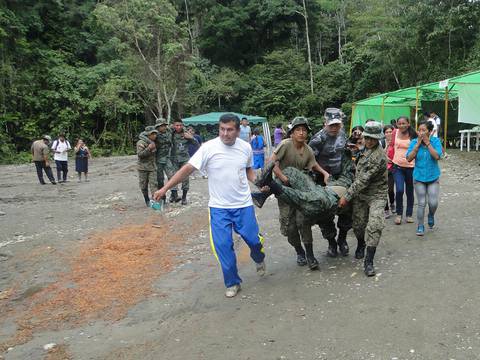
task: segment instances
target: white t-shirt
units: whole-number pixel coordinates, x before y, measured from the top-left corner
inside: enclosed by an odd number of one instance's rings
[[[67,150],[68,150],[72,149],[68,141],[66,140],[63,142],[57,139],[53,143],[51,148],[54,152],[54,160],[61,161],[68,161],[68,155]],[[59,153],[55,152],[57,151],[61,152]]]
[[[225,145],[219,137],[205,142],[191,158],[188,163],[198,170],[208,172],[209,202],[208,207],[232,209],[233,208],[242,208],[254,205],[253,204],[247,177],[246,169],[253,166],[252,157],[252,148],[248,143],[237,138],[235,142],[232,146]]]
[[[239,137],[243,140],[247,142],[251,141],[250,140],[251,134],[251,130],[250,126],[248,126],[240,125],[240,132]]]
[[[433,124],[433,129],[431,134],[433,134],[430,136],[438,137],[438,130],[439,130],[441,125],[441,121],[439,117],[437,116],[436,116],[432,118],[427,119],[429,120],[427,121]]]

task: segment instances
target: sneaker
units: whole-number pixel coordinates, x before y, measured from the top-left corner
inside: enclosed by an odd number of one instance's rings
[[[227,288],[225,294],[226,297],[229,298],[235,297],[241,289],[240,283]]]
[[[306,254],[297,254],[297,265],[299,266],[303,266],[307,265],[307,261],[305,255]]]
[[[256,263],[256,271],[258,275],[262,277],[264,276],[266,272],[266,268],[265,261],[260,262],[262,263]]]
[[[428,225],[430,229],[434,229],[433,228],[435,224],[434,215],[432,214],[428,214]]]
[[[391,215],[390,211],[389,210],[385,210],[385,219],[389,219]]]
[[[397,215],[395,218],[395,224],[397,225],[401,225],[402,221],[402,217],[401,215]]]
[[[394,214],[396,214],[396,209],[394,204],[390,204],[391,213]]]
[[[408,216],[406,218],[406,223],[413,223],[416,221],[412,218],[414,217]]]
[[[417,236],[424,236],[425,228],[424,230],[424,225],[418,225],[416,233]]]

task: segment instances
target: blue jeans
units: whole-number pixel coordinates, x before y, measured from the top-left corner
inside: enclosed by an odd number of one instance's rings
[[[395,164],[393,173],[394,177],[396,194],[395,198],[396,204],[396,212],[398,216],[403,216],[403,195],[405,191],[407,199],[406,216],[410,218],[413,214],[414,197],[413,174],[413,168],[400,167]]]

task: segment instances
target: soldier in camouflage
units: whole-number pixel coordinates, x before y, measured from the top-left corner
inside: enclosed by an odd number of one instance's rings
[[[174,120],[173,127],[172,143],[171,152],[171,161],[175,172],[179,170],[183,165],[187,164],[189,159],[188,146],[189,144],[193,144],[199,146],[197,140],[187,131],[185,131],[182,120]],[[182,183],[182,200],[181,198],[182,205],[187,205],[187,195],[189,188],[189,176]],[[176,191],[172,190],[172,195],[170,201],[176,201]]]
[[[157,190],[156,167],[155,155],[156,151],[155,140],[158,133],[153,126],[147,126],[145,129],[145,133],[148,138],[150,143],[142,139],[138,140],[136,147],[138,159],[138,164],[139,186],[144,198],[146,204],[148,207],[150,199],[148,191],[149,186],[152,194]]]
[[[342,159],[348,156],[351,163],[351,153],[346,147],[346,137],[342,125],[343,114],[339,109],[333,108],[328,108],[324,115],[325,125],[323,129],[314,135],[309,144],[314,151],[316,159],[320,166],[330,173],[330,179],[334,180],[340,176],[342,169]],[[348,207],[345,211],[338,215],[337,225],[335,227],[335,215],[320,218],[316,221],[321,229],[323,237],[328,240],[328,247],[327,256],[336,257],[338,253],[337,248],[343,256],[347,256],[349,251],[347,240],[347,233],[352,227],[352,220],[351,207]],[[337,226],[338,228],[338,239],[337,236]]]
[[[349,188],[344,196],[339,200],[339,207],[344,209],[351,201],[353,206],[353,229],[357,239],[358,243],[355,255],[358,260],[365,257],[364,264],[364,268],[366,276],[375,276],[375,271],[373,261],[375,254],[384,226],[384,208],[387,200],[388,186],[387,159],[384,151],[378,142],[383,136],[381,124],[372,120],[366,124],[363,135],[365,140],[365,148],[357,159],[355,180]],[[365,255],[365,245],[367,252],[366,257]]]

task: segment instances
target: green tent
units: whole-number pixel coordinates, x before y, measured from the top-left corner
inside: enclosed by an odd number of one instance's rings
[[[458,122],[480,125],[480,102],[476,99],[480,99],[480,70],[451,78],[439,82],[435,82],[385,93],[374,96],[354,103],[352,109],[351,127],[358,125],[364,125],[368,119],[374,119],[383,123],[389,123],[391,119],[395,119],[401,116],[406,116],[414,118],[418,121],[418,113],[421,107],[422,101],[445,101],[445,109],[447,109],[447,105],[450,100],[458,99],[459,107]],[[447,113],[445,115],[445,130],[448,120]],[[443,133],[446,137],[447,132]]]
[[[267,147],[267,154],[270,154],[272,147],[270,130],[268,122],[266,118],[264,117],[253,115],[246,115],[238,113],[230,112],[212,112],[210,113],[204,114],[182,119],[183,123],[188,126],[189,125],[214,125],[218,124],[220,117],[225,114],[230,113],[235,115],[239,117],[240,119],[245,118],[252,124],[262,124],[263,131],[265,140]]]

